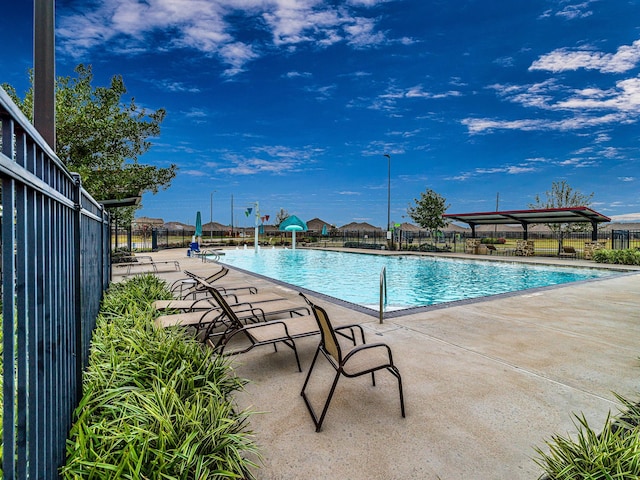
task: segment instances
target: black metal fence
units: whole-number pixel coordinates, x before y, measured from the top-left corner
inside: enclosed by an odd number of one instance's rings
[[[352,247],[357,248],[426,251],[442,250],[456,252],[465,252],[466,241],[470,236],[470,232],[444,231],[434,235],[425,230],[395,230],[389,240],[385,231],[380,230],[364,231],[345,231],[335,229],[324,235],[320,232],[310,231],[297,233],[297,244],[322,247]],[[171,248],[188,248],[195,231],[191,229],[172,230],[148,227],[143,229],[121,230],[118,235],[112,234],[114,238],[118,238],[120,247],[130,246],[137,251]],[[528,239],[534,241],[536,255],[557,255],[559,245],[570,246],[583,253],[585,243],[592,242],[592,231],[563,233],[546,231],[528,231]],[[231,237],[228,231],[204,231],[202,238],[203,245],[215,246],[253,244],[255,230],[251,229],[236,229]],[[516,240],[523,240],[524,232],[515,230],[501,230],[499,228],[491,231],[476,232],[477,237],[484,243],[497,245],[500,252],[507,254],[512,251]],[[640,231],[618,230],[601,230],[597,236],[606,248],[640,248]],[[291,234],[270,230],[259,235],[259,242],[264,245],[289,245],[291,241]]]
[[[1,268],[2,280],[3,412],[2,427],[3,455],[2,468],[5,479],[58,479],[58,469],[64,462],[67,435],[72,423],[72,415],[82,393],[82,372],[88,361],[89,344],[103,292],[107,288],[109,279],[109,222],[107,213],[82,188],[78,176],[69,173],[52,151],[4,92],[0,89],[1,154],[0,165],[2,212],[1,222],[2,258]]]

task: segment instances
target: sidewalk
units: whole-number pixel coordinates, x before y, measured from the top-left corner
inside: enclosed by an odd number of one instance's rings
[[[318,299],[336,323],[362,323],[370,342],[382,341],[390,345],[404,381],[407,418],[401,418],[395,378],[383,372],[376,376],[377,386],[372,388],[370,378],[341,379],[321,432],[317,434],[299,393],[318,341],[316,337],[297,341],[304,372],[298,372],[290,349],[261,347],[234,359],[236,374],[251,381],[237,399],[239,408],[259,411],[249,421],[264,458],[256,477],[263,480],[290,479],[485,479],[534,480],[542,473],[533,460],[536,456],[534,447],[543,447],[552,434],[575,432],[572,414],[582,412],[594,429],[599,431],[608,412],[618,413],[613,391],[635,401],[638,397],[640,374],[640,272],[607,279],[436,310],[386,320],[381,326],[376,318]],[[181,268],[203,274],[217,267],[185,256],[182,249],[152,253],[155,261],[179,260]],[[297,291],[233,270],[228,276],[242,278],[264,290],[270,290],[299,301]],[[314,387],[330,388],[325,378],[330,369],[317,367]],[[177,271],[158,272],[169,281],[181,276]]]

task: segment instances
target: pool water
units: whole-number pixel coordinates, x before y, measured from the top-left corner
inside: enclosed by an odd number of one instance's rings
[[[432,305],[517,291],[609,276],[617,272],[598,269],[542,266],[511,262],[474,261],[423,256],[394,256],[313,250],[262,249],[258,250],[227,250],[219,261],[224,264],[255,273],[339,299],[377,310],[379,309],[380,277],[382,269],[386,267],[387,287],[387,301],[386,310],[393,310]]]

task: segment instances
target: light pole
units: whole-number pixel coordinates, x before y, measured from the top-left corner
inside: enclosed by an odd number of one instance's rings
[[[210,239],[212,242],[213,238],[213,224],[212,220],[213,204],[213,194],[217,192],[216,190],[215,190],[210,193]]]
[[[387,235],[389,239],[389,232],[391,231],[390,224],[390,173],[391,157],[388,153],[383,155],[388,159],[388,199],[387,220]]]

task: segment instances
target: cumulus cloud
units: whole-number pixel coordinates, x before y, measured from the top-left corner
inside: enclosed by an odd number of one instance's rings
[[[632,45],[621,45],[615,53],[606,53],[590,48],[573,49],[567,48],[560,48],[542,56],[532,63],[528,70],[533,71],[538,70],[549,71],[555,73],[566,71],[574,71],[580,69],[593,70],[597,70],[603,73],[620,73],[628,71],[636,67],[640,62],[640,40],[636,40]]]
[[[569,113],[566,119],[534,118],[511,119],[467,118],[462,120],[462,124],[466,126],[470,134],[476,134],[498,130],[549,131],[566,131],[605,126],[635,123],[640,115],[640,76],[617,81],[614,86],[608,89],[593,87],[576,89],[561,84],[554,79],[527,85],[517,85],[495,84],[488,87],[496,92],[498,96],[507,101],[519,104],[526,108]],[[599,142],[606,142],[610,137],[605,134],[599,134],[595,139]]]
[[[217,171],[220,173],[226,173],[232,175],[248,175],[265,174],[279,175],[294,171],[298,171],[313,162],[313,158],[324,150],[309,146],[299,149],[293,149],[289,147],[276,145],[272,146],[257,146],[252,149],[253,155],[248,155],[228,154],[223,156],[225,163],[230,166],[219,165]]]
[[[203,54],[219,58],[222,63],[228,66],[224,74],[231,77],[245,70],[247,64],[274,48],[294,49],[299,45],[308,43],[323,48],[342,42],[356,48],[366,48],[386,42],[384,33],[377,31],[377,18],[359,14],[360,10],[375,8],[383,0],[352,0],[343,5],[330,4],[321,0],[220,0],[214,2],[205,0],[102,0],[95,8],[81,13],[75,11],[68,13],[59,8],[57,31],[59,49],[65,54],[78,58],[95,48],[107,48],[132,55],[152,49],[163,51],[183,48],[197,50]],[[248,30],[253,29],[255,40],[250,43],[238,38],[228,19],[232,16],[244,16]],[[264,34],[265,29],[270,36],[270,42]]]

